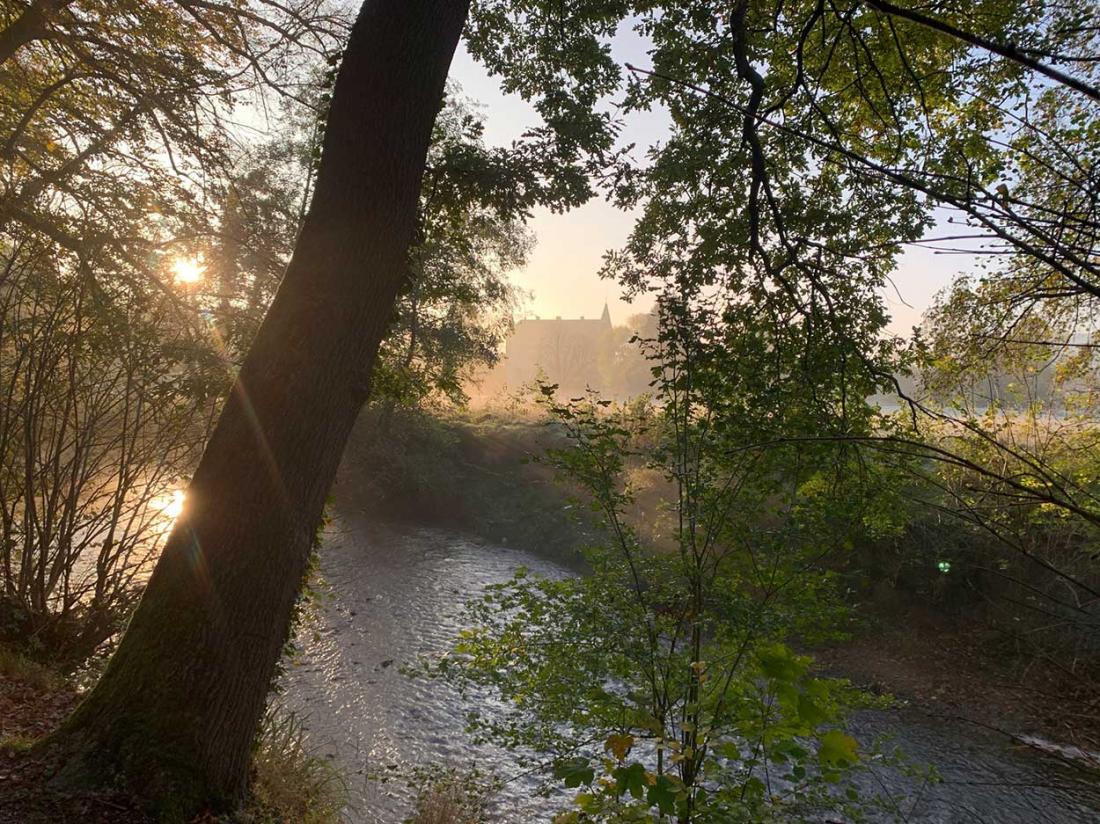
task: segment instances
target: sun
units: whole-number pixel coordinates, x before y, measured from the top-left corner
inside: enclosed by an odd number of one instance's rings
[[[154,502],[154,505],[168,520],[173,521],[181,515],[185,504],[186,496],[183,490],[177,489],[172,491],[170,495],[163,496]]]
[[[175,282],[179,284],[194,284],[202,281],[205,273],[205,267],[200,259],[196,257],[177,257],[172,264],[172,270]]]

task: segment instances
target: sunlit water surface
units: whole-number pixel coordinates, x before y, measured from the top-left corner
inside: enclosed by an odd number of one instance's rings
[[[371,775],[406,775],[412,766],[482,764],[508,774],[519,772],[508,752],[472,743],[463,726],[470,706],[444,684],[402,675],[401,664],[447,648],[464,625],[462,603],[487,585],[506,580],[519,565],[551,577],[571,574],[566,568],[532,554],[476,541],[450,532],[426,528],[378,529],[353,516],[335,520],[321,553],[321,570],[329,590],[318,623],[303,632],[304,656],[287,674],[285,702],[306,719],[311,744],[340,768],[348,778],[351,802],[345,817],[349,824],[401,821],[408,811],[410,794],[401,781],[377,782]],[[899,798],[903,820],[925,824],[961,823],[1018,824],[1100,822],[1100,793],[1085,773],[1067,768],[1060,761],[1012,744],[1006,737],[958,722],[935,720],[915,711],[862,713],[852,722],[853,733],[864,741],[887,732],[913,761],[935,764],[943,782],[929,787],[894,775],[876,775],[866,789],[885,789]],[[550,821],[556,805],[531,794],[531,780],[518,779],[506,786],[496,811],[501,822]]]

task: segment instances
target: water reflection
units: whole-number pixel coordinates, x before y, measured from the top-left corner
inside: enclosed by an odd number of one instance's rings
[[[401,665],[423,654],[447,650],[462,626],[463,600],[489,584],[507,579],[518,566],[526,566],[536,574],[559,576],[568,572],[549,562],[515,550],[487,546],[451,534],[423,529],[397,533],[360,528],[349,531],[347,520],[339,518],[332,523],[336,534],[322,548],[321,567],[328,589],[321,626],[304,630],[305,656],[288,674],[287,704],[306,717],[312,743],[344,769],[351,785],[354,811],[347,817],[354,822],[399,822],[406,813],[410,792],[397,781],[384,784],[369,780],[371,774],[400,775],[417,766],[482,764],[503,767],[505,773],[518,770],[511,754],[490,745],[474,745],[464,732],[466,712],[477,702],[483,707],[489,696],[462,698],[443,683],[412,679],[399,672]],[[506,789],[500,806],[510,821],[542,820],[543,799],[527,800],[530,783]]]

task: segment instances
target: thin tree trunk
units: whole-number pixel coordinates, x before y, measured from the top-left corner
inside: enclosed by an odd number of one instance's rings
[[[367,395],[371,368],[408,263],[420,184],[433,122],[441,104],[445,79],[467,12],[468,0],[367,0],[354,26],[334,92],[315,195],[283,282],[254,342],[190,486],[186,508],[174,528],[131,623],[103,678],[47,746],[56,746],[63,764],[58,783],[87,785],[119,774],[129,787],[152,801],[162,818],[181,820],[206,803],[223,806],[239,799],[245,787],[250,749],[264,706],[326,498],[350,429]]]

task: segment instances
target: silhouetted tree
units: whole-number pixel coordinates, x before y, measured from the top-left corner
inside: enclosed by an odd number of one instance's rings
[[[224,805],[240,797],[246,783],[250,751],[332,479],[349,432],[368,392],[370,371],[408,265],[421,181],[433,124],[441,104],[447,71],[468,10],[463,0],[406,3],[402,0],[368,0],[355,23],[335,87],[314,197],[294,254],[269,313],[260,328],[189,488],[187,506],[176,524],[131,623],[102,679],[52,741],[65,761],[58,780],[80,784],[116,775],[136,792],[155,801],[164,818],[184,818],[205,803]]]

